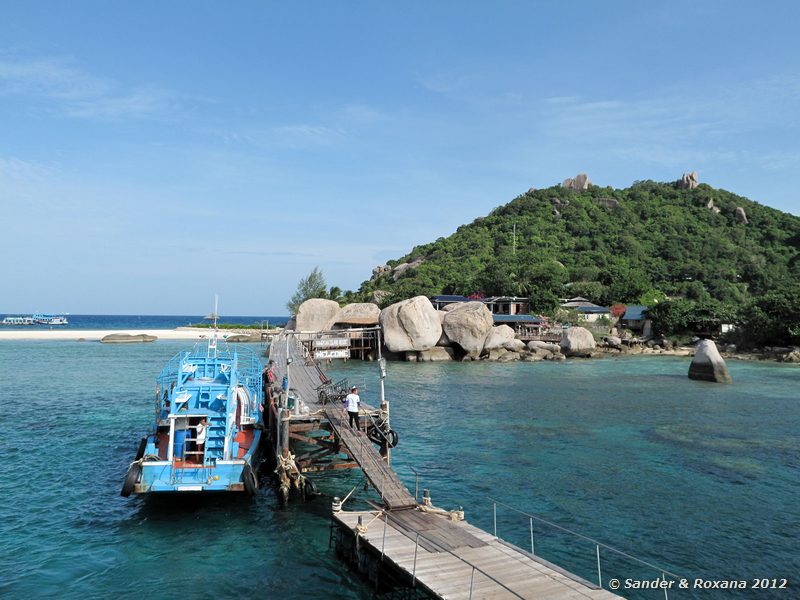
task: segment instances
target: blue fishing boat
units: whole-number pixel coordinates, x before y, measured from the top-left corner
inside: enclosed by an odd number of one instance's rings
[[[254,494],[258,486],[257,471],[263,430],[262,393],[262,367],[254,353],[244,348],[230,346],[214,332],[208,339],[195,345],[193,350],[180,352],[168,362],[157,378],[154,431],[141,440],[134,462],[130,465],[121,492],[122,497],[137,494],[221,492],[244,492]]]

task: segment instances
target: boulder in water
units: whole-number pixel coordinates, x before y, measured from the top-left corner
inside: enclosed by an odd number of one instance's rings
[[[157,336],[142,334],[114,333],[116,334],[109,334],[100,339],[101,343],[142,343],[157,341]]]
[[[455,357],[454,350],[449,347],[443,347],[437,346],[430,349],[414,353],[407,353],[407,355],[412,354],[416,354],[415,362],[441,362],[452,361]]]
[[[441,337],[442,329],[438,313],[426,296],[418,296],[391,305],[383,309],[380,314],[379,321],[383,331],[385,345],[391,352],[417,352],[431,349],[435,346]]]
[[[542,341],[537,340],[533,340],[527,343],[528,349],[532,351],[541,350],[547,351],[551,353],[560,353],[561,350],[559,345],[554,343],[550,343]]]
[[[295,320],[295,329],[298,331],[306,331],[311,332],[322,331],[326,329],[330,323],[334,322],[340,311],[339,304],[332,300],[320,298],[312,298],[304,302],[299,306]]]
[[[452,343],[457,344],[472,358],[477,358],[484,349],[484,343],[493,325],[492,313],[483,302],[473,301],[471,302],[459,303],[452,309],[448,311],[444,319],[443,327],[445,332]]]
[[[373,326],[378,324],[381,310],[376,303],[353,303],[344,306],[336,315],[332,321],[328,323],[328,329],[332,329],[335,324],[348,324],[356,326]]]
[[[596,348],[596,343],[593,336],[589,330],[581,327],[571,327],[563,331],[560,346],[562,353],[567,356],[589,357]]]
[[[503,324],[491,328],[487,336],[483,347],[485,351],[501,348],[505,348],[511,350],[515,349],[510,347],[510,343],[515,340],[515,332],[510,326]]]
[[[260,338],[256,336],[249,334],[234,334],[225,336],[225,341],[229,343],[252,343],[259,342]]]
[[[697,343],[695,354],[690,366],[688,376],[690,379],[722,383],[731,383],[732,379],[724,360],[721,356],[715,344],[712,340],[701,340]]]

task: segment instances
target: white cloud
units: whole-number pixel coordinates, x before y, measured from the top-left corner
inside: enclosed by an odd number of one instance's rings
[[[115,80],[97,77],[76,66],[72,60],[64,58],[46,58],[30,60],[11,60],[0,58],[0,95],[15,95],[24,96],[43,103],[47,109],[59,114],[73,118],[106,119],[140,118],[154,116],[171,108],[177,100],[173,93],[151,86],[126,87]]]
[[[331,145],[346,137],[346,133],[344,129],[340,128],[306,124],[280,126],[273,130],[274,135],[280,143],[294,147],[317,146],[317,145],[324,146]]]
[[[22,182],[40,182],[46,180],[55,172],[55,168],[39,162],[22,159],[14,157],[0,157],[0,183],[13,181]]]

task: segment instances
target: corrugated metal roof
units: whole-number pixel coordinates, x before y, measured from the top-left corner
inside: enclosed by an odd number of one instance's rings
[[[469,298],[464,296],[458,295],[439,295],[429,298],[433,302],[465,302],[469,301]]]
[[[542,322],[542,317],[531,315],[524,315],[520,314],[516,315],[510,315],[492,314],[494,323],[508,323],[512,322],[519,323],[519,322],[526,323],[531,323],[538,324]]]
[[[528,302],[529,298],[527,297],[505,296],[491,296],[493,297],[484,298],[482,301],[485,303],[510,302],[518,302],[516,303]]]
[[[563,308],[571,308],[594,307],[598,307],[600,306],[585,300],[571,300],[560,305]]]
[[[626,311],[622,318],[626,320],[641,320],[646,318],[645,313],[649,307],[642,305],[629,305],[626,307]]]
[[[595,305],[591,306],[579,306],[574,308],[578,313],[591,314],[603,314],[610,313],[610,309],[600,306]]]

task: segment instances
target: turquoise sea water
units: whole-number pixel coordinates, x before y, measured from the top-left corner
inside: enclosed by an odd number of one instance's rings
[[[793,589],[756,592],[683,591],[669,598],[796,598],[800,568],[800,369],[786,365],[729,362],[735,384],[726,386],[689,381],[687,358],[634,357],[623,359],[512,364],[389,364],[387,386],[394,427],[402,436],[392,462],[413,491],[416,471],[439,507],[464,507],[468,521],[492,531],[492,498],[545,518],[693,579],[789,578]],[[70,598],[283,597],[369,598],[372,591],[328,550],[330,498],[347,492],[361,480],[356,470],[320,478],[321,498],[280,510],[270,489],[251,499],[219,498],[204,502],[157,503],[118,496],[124,472],[152,418],[154,378],[166,360],[187,344],[161,341],[137,347],[71,342],[7,342],[0,344],[0,457],[0,596],[13,598],[48,597]],[[596,578],[595,546],[536,524],[536,552],[589,579]],[[372,362],[331,365],[330,374],[360,383],[364,400],[377,404],[377,367]],[[498,507],[498,535],[524,547],[530,543],[528,518]],[[658,574],[602,552],[603,577],[653,577]],[[660,593],[624,594],[632,598],[663,598]]]

